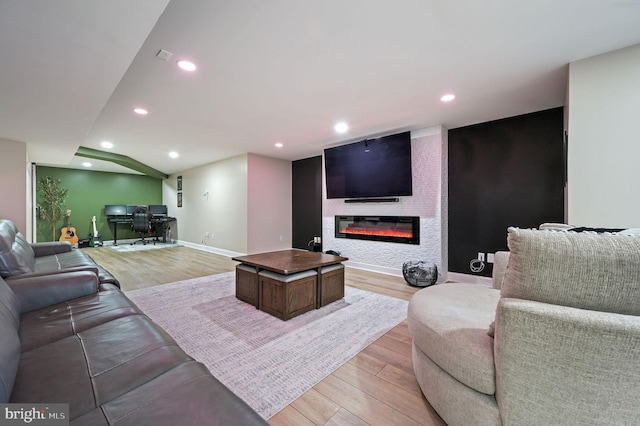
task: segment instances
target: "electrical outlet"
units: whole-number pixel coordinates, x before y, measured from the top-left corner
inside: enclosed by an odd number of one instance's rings
[[[485,253],[479,252],[478,253],[478,257],[476,258],[482,262],[486,261],[485,260]]]

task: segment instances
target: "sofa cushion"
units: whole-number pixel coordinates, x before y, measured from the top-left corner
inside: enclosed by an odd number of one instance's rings
[[[2,341],[0,348],[0,403],[7,403],[9,400],[18,368],[20,357],[20,343],[17,331],[13,328],[9,322],[4,320],[2,313],[0,313],[1,322],[0,323],[0,334]]]
[[[35,255],[31,247],[22,234],[18,231],[13,222],[5,219],[0,219],[0,276],[4,278],[15,275],[32,272],[35,270]]]
[[[100,283],[111,283],[120,286],[115,277],[102,267],[96,264],[92,258],[84,252],[80,250],[75,249],[71,251],[59,253],[35,258],[35,262],[34,271],[38,273],[46,273],[70,269],[87,268],[97,269]]]
[[[495,394],[495,370],[493,352],[493,339],[486,333],[490,323],[494,320],[496,307],[500,296],[499,291],[480,284],[458,283],[447,283],[426,288],[414,294],[408,306],[408,325],[414,344],[418,348],[437,365],[463,384],[479,392],[489,395]]]
[[[8,323],[15,331],[19,331],[20,321],[20,304],[19,300],[4,279],[0,278],[0,321]]]
[[[35,259],[36,270],[53,270],[71,268],[81,266],[95,266],[95,264],[82,250],[73,250],[69,252],[60,253],[39,257]]]
[[[0,277],[0,403],[4,403],[8,402],[18,368],[18,364],[20,359],[20,341],[18,336],[19,318],[19,302],[7,284]]]
[[[71,300],[21,315],[20,336],[23,352],[70,336],[115,319],[131,315],[138,315],[143,313],[121,291],[115,290],[101,291],[91,295]]]
[[[418,348],[414,344],[412,354],[412,358],[415,376],[425,397],[433,408],[449,425],[496,426],[502,426],[499,409],[494,395],[489,395],[478,392],[457,380],[437,365]],[[433,422],[425,421],[424,424],[443,424],[440,422]]]
[[[55,280],[47,275],[42,275],[26,277],[22,274],[18,280],[15,277],[7,278],[7,282],[20,302],[20,313],[22,314],[67,301],[72,299],[94,294],[98,291],[98,278],[93,272],[87,271],[79,271],[77,272],[68,272],[64,274],[56,274]]]
[[[74,419],[73,424],[97,426],[102,425],[129,425],[133,426],[144,425],[181,425],[185,424],[202,425],[244,426],[258,424],[263,425],[267,424],[257,413],[209,373],[205,366],[193,360],[181,364],[135,389],[98,407],[78,418]]]
[[[640,242],[640,237],[602,233],[556,232],[508,228],[508,241],[510,255],[501,290],[503,297],[524,299],[547,303],[586,309],[634,315],[640,315]]]
[[[36,258],[50,255],[59,253],[68,252],[72,251],[72,245],[67,241],[54,241],[50,242],[44,242],[30,243],[31,248],[34,252]]]
[[[22,353],[20,363],[10,402],[65,402],[70,404],[70,418],[75,418],[136,388],[182,363],[191,360],[176,344],[168,334],[143,315],[132,315],[113,320],[60,340]]]

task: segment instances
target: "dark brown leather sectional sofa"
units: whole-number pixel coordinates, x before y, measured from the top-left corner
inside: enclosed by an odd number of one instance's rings
[[[120,287],[117,279],[105,269],[98,265],[85,253],[79,250],[72,250],[72,246],[67,242],[57,242],[29,243],[12,221],[0,218],[0,276],[8,281],[42,275],[48,275],[68,271],[90,270],[98,275],[100,283],[110,283]]]
[[[94,269],[27,276],[17,279],[0,280],[0,403],[69,403],[69,418],[72,425],[266,425],[266,421],[209,373],[205,366],[189,357],[164,330],[142,313],[114,284],[101,283]]]

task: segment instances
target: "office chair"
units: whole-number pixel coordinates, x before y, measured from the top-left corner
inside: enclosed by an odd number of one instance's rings
[[[140,242],[143,244],[147,244],[148,240],[145,240],[145,234],[150,235],[152,234],[154,230],[151,221],[152,214],[144,207],[137,207],[134,211],[132,217],[132,230],[140,234],[141,235],[141,239],[131,243],[132,245]],[[153,241],[154,245],[156,241],[155,238]]]

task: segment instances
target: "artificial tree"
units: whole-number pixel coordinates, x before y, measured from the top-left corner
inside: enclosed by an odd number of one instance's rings
[[[40,202],[37,204],[40,214],[50,225],[52,229],[52,241],[56,241],[56,235],[57,223],[61,216],[66,199],[68,190],[60,187],[61,180],[47,176],[39,181],[39,184],[37,189],[41,196]]]

